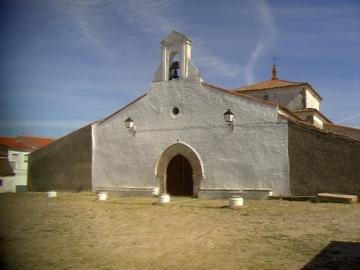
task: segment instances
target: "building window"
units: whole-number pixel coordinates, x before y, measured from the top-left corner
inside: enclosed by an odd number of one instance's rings
[[[3,186],[3,181],[4,180],[0,179],[0,186]]]
[[[269,100],[269,95],[267,94],[266,93],[263,97],[264,100]]]
[[[179,75],[178,71],[179,67],[179,63],[178,61],[174,61],[171,65],[169,71],[169,80],[175,79],[179,79]]]
[[[305,121],[312,123],[313,123],[313,116],[309,115],[307,116]]]
[[[12,154],[12,160],[14,161],[18,161],[19,157],[19,155],[17,154]]]

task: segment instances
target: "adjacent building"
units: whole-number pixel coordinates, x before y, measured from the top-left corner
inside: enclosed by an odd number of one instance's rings
[[[41,147],[45,146],[54,141],[53,139],[37,137],[23,136],[17,137],[0,137],[0,192],[23,192],[27,190],[27,180],[28,162],[29,154],[33,151]]]

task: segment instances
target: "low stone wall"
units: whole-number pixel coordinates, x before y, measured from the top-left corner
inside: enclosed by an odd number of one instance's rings
[[[360,193],[360,141],[313,128],[306,125],[289,121],[288,131],[289,137],[289,147],[290,179],[290,188],[292,195],[315,195],[321,192],[352,194],[356,195]]]
[[[29,157],[28,180],[28,187],[30,191],[45,191],[52,190],[75,191],[91,191],[91,124],[78,130],[66,136],[59,139],[45,147],[39,149],[31,153]]]

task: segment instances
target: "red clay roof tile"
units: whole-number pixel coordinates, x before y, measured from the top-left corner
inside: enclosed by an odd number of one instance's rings
[[[253,84],[234,89],[235,92],[245,92],[249,91],[260,90],[278,88],[290,87],[295,86],[299,86],[307,84],[308,83],[302,82],[297,82],[284,80],[276,79],[271,79],[273,80],[268,80]]]
[[[246,92],[254,91],[258,91],[270,89],[285,89],[289,87],[303,86],[307,86],[321,101],[323,99],[322,98],[313,88],[309,83],[305,82],[298,82],[285,80],[277,79],[278,78],[264,81],[246,86],[243,86],[239,88],[232,90],[236,93],[241,93],[246,94]]]
[[[28,151],[32,151],[39,148],[49,144],[55,140],[48,138],[37,137],[21,136],[19,137],[0,137],[0,145],[2,145],[8,148],[13,150]]]

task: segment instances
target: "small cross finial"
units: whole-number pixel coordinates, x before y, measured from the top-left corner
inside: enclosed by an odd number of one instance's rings
[[[272,80],[276,80],[277,78],[277,71],[275,63],[272,68]]]
[[[275,57],[272,57],[273,64],[272,69],[272,80],[278,79],[277,78],[277,73],[276,60],[279,58]]]

